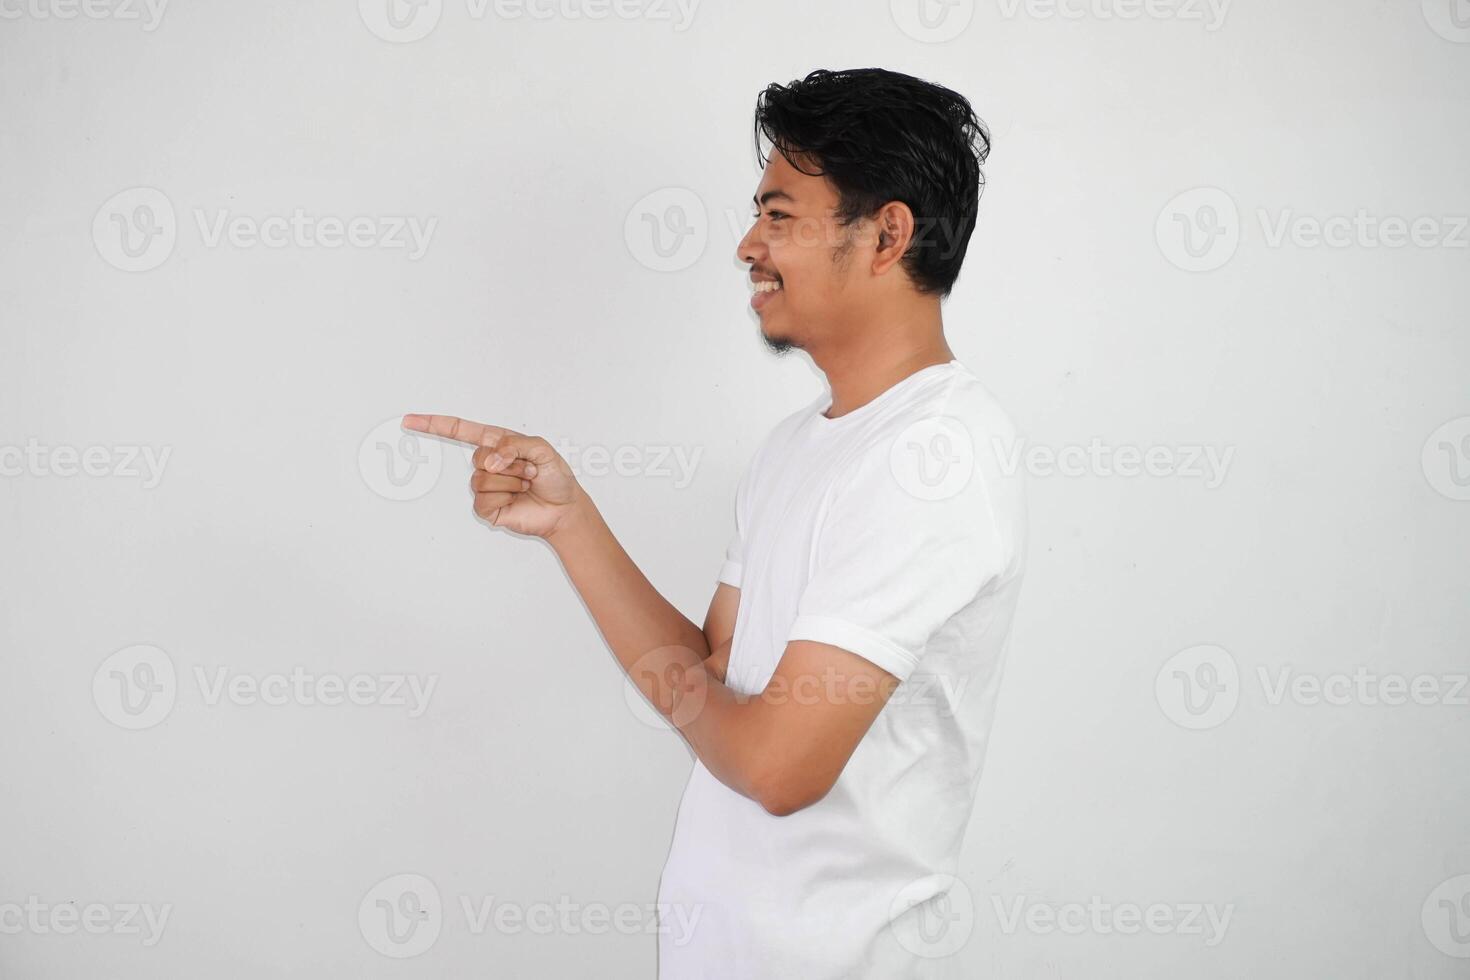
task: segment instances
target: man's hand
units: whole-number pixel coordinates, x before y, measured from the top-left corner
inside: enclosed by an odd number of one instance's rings
[[[433,434],[477,447],[472,459],[476,470],[471,478],[475,513],[493,525],[524,534],[550,539],[587,499],[566,461],[542,438],[449,416],[412,414],[404,416],[403,425],[409,430]]]

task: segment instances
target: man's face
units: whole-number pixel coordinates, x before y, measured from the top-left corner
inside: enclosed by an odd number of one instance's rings
[[[802,173],[777,151],[772,153],[754,197],[755,224],[738,245],[738,257],[751,265],[751,277],[757,284],[751,303],[760,319],[762,336],[775,351],[806,347],[833,332],[864,299],[863,256],[871,257],[872,247],[864,247],[861,222],[849,227],[842,227],[832,215],[839,202],[838,194],[825,177]],[[818,170],[817,166],[803,162],[805,170]]]

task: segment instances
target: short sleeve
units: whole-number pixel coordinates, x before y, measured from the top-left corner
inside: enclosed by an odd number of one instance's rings
[[[903,681],[914,671],[930,638],[954,615],[976,599],[1005,566],[1004,548],[982,473],[976,468],[965,485],[939,500],[919,487],[904,488],[903,473],[895,473],[885,448],[866,453],[832,495],[813,545],[810,573],[788,639],[816,641],[836,646],[861,656]]]

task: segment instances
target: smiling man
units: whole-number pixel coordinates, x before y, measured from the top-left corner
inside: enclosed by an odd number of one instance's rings
[[[967,891],[953,876],[974,802],[1024,563],[1024,507],[1019,475],[1000,465],[993,446],[1014,443],[1016,432],[1000,405],[947,346],[940,306],[957,279],[976,220],[989,137],[967,101],[953,91],[904,74],[866,69],[817,73],[759,95],[755,129],[765,171],[755,194],[755,222],[737,248],[750,273],[761,334],[772,350],[802,349],[826,376],[829,390],[775,427],[757,451],[735,493],[735,530],[702,628],[658,594],[619,544],[567,465],[544,439],[446,416],[409,415],[405,427],[475,444],[475,511],[492,524],[548,540],[623,668],[686,740],[696,757],[660,885],[661,907],[700,912],[692,935],[660,934],[660,976],[667,980],[726,978],[900,978],[941,976],[968,934]]]

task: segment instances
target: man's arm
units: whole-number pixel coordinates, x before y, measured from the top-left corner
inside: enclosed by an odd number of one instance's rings
[[[705,767],[723,783],[777,815],[787,815],[819,801],[829,791],[899,680],[863,658],[831,645],[809,641],[789,642],[769,683],[757,697],[740,696],[723,682],[740,591],[722,582],[711,605],[706,634],[718,645],[708,660],[695,649],[674,644],[650,650],[634,642],[637,632],[626,627],[632,609],[656,595],[589,500],[547,537],[616,655],[644,695],[677,727]]]
[[[698,628],[659,594],[626,553],[558,453],[543,439],[445,416],[405,416],[405,427],[475,444],[475,512],[493,525],[542,537],[552,546],[620,664],[650,701],[679,730],[703,764],[723,783],[780,816],[794,812],[824,797],[897,684],[897,678],[859,656],[828,644],[806,641],[790,642],[769,684],[758,697],[740,696],[723,683],[740,591],[722,582],[711,604],[704,629]]]
[[[476,446],[471,486],[475,493],[475,512],[492,525],[548,540],[573,515],[594,507],[565,462],[545,441],[496,427],[442,415],[406,415],[404,427]],[[658,593],[614,539],[609,572],[617,577],[615,593],[593,587],[579,590],[590,607],[595,600],[594,618],[616,653],[633,650],[653,650],[674,645],[691,650],[703,659],[733,635],[734,609],[728,598],[717,594],[703,631]],[[506,449],[502,463],[490,469],[497,445]]]

